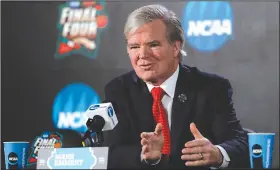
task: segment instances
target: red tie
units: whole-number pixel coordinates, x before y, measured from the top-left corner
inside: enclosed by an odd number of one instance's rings
[[[161,100],[164,94],[164,92],[162,88],[158,87],[154,87],[151,92],[153,97],[154,102],[153,100],[152,110],[154,118],[155,119],[157,123],[161,123],[162,125],[162,132],[164,139],[164,145],[162,150],[162,154],[166,154],[169,155],[170,153],[170,132],[169,128],[167,115],[165,110],[162,104]]]

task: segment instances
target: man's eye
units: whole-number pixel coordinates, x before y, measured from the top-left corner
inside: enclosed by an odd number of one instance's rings
[[[149,46],[154,47],[155,47],[159,45],[156,43],[154,43]]]
[[[136,46],[131,46],[130,49],[135,49],[139,47]]]

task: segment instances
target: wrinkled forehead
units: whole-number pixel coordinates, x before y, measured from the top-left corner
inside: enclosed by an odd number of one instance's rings
[[[166,35],[167,35],[166,31],[166,27],[162,20],[155,20],[150,22],[149,22],[142,25],[134,29],[131,29],[130,33],[129,31],[126,38],[127,42],[130,41],[137,39],[144,39],[161,40],[166,39]]]

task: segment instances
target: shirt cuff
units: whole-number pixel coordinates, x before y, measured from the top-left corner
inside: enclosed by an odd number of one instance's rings
[[[230,161],[230,160],[229,156],[224,148],[218,145],[215,146],[219,149],[223,156],[223,160],[222,164],[219,168],[227,168]],[[218,168],[213,167],[210,168],[212,169],[216,169]]]
[[[158,160],[150,160],[148,161],[144,159],[143,158],[141,153],[140,158],[141,156],[141,161],[144,160],[145,162],[146,163],[150,165],[157,165],[161,160],[162,156],[162,154]]]

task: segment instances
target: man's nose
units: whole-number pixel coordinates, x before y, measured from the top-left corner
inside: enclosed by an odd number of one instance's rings
[[[142,59],[147,58],[149,53],[149,51],[148,47],[144,46],[141,46],[139,52],[139,58]]]

